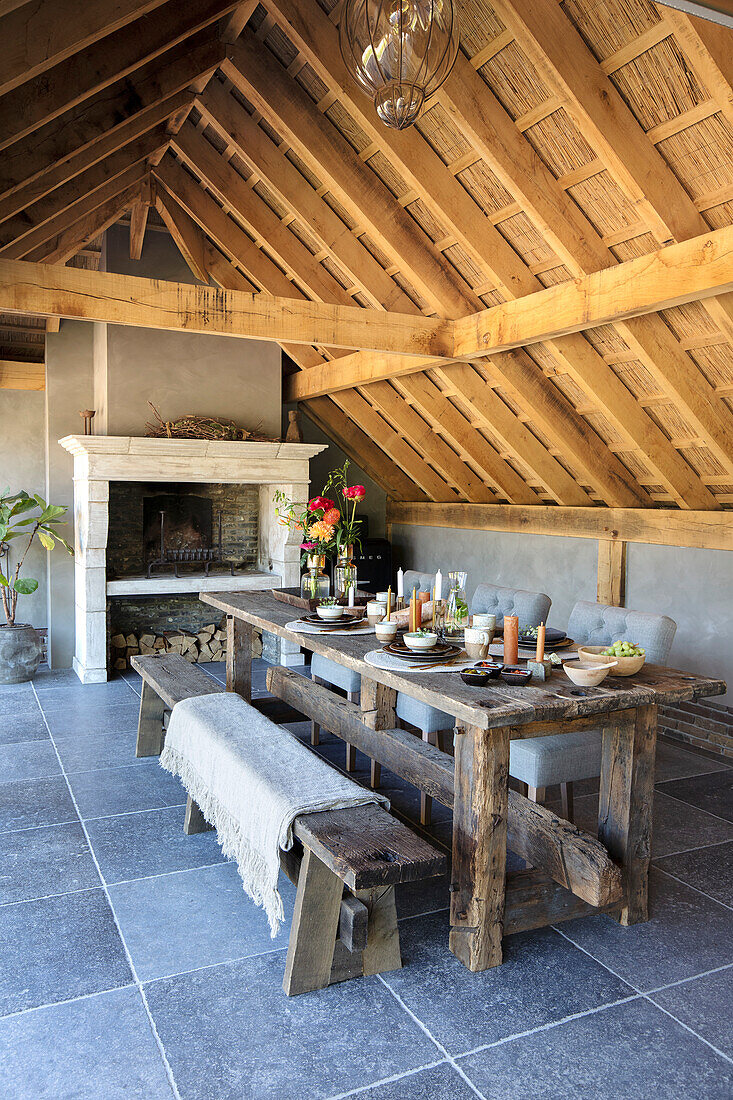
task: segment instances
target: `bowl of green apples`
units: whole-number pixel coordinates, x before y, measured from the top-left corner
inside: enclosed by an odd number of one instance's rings
[[[617,661],[617,666],[613,673],[614,676],[630,676],[639,672],[644,665],[646,656],[644,649],[634,643],[620,639],[607,646],[578,646],[578,653],[581,659],[593,663],[604,664],[611,660]]]

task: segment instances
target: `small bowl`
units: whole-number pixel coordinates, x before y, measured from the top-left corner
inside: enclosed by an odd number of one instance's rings
[[[416,651],[428,650],[434,648],[438,640],[437,634],[433,632],[427,632],[425,635],[409,632],[404,633],[404,642],[409,649]]]
[[[521,685],[529,682],[532,674],[528,669],[515,666],[504,666],[500,674],[502,680],[511,685]]]
[[[318,605],[316,608],[316,612],[318,617],[326,621],[335,621],[342,618],[345,610],[343,606],[335,605]]]
[[[605,679],[611,669],[618,663],[614,660],[603,665],[599,664],[583,663],[582,661],[564,662],[562,667],[569,679],[578,686],[585,687],[596,687]]]
[[[610,657],[603,652],[609,646],[579,646],[577,651],[581,660],[588,664],[594,664],[598,665],[607,664],[612,660],[618,664],[613,676],[630,676],[639,672],[645,663],[646,655],[627,657]]]
[[[488,670],[477,668],[472,668],[461,671],[460,675],[463,682],[471,686],[483,686],[487,684],[491,675]]]
[[[389,622],[383,621],[375,623],[375,632],[379,641],[385,643],[390,643],[396,638],[398,627],[396,622]]]
[[[490,661],[485,661],[477,662],[475,668],[487,673],[488,676],[493,678],[498,677],[504,667],[503,662]]]

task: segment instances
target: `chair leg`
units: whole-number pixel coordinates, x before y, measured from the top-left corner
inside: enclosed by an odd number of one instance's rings
[[[562,812],[562,816],[570,822],[574,822],[574,807],[573,786],[572,782],[560,783]]]
[[[420,823],[425,826],[430,825],[432,821],[432,797],[421,791],[420,806]],[[422,740],[437,746],[437,735],[435,732],[421,731]]]
[[[381,782],[381,764],[375,760],[373,758],[370,763],[371,766],[370,771],[370,784],[372,789],[379,789]]]
[[[356,765],[356,750],[354,746],[346,744],[346,772],[354,772]],[[359,701],[359,692],[347,692],[347,699],[349,702],[356,703]]]
[[[311,746],[317,746],[320,744],[320,725],[316,722],[312,720],[311,723]],[[322,683],[321,678],[315,676],[311,677],[313,683],[318,684]]]
[[[538,787],[528,786],[528,791],[527,795],[528,799],[534,802],[539,803],[543,802],[545,798],[545,787]]]

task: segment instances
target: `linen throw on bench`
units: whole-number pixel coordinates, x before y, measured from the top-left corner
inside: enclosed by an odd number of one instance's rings
[[[275,725],[235,693],[217,693],[183,700],[173,707],[160,763],[165,769],[181,778],[182,783],[205,817],[216,828],[218,841],[226,857],[236,860],[246,893],[266,912],[274,939],[284,918],[283,902],[277,887],[279,868],[279,849],[289,850],[293,843],[293,822],[298,815],[377,802],[389,808],[388,798],[365,789],[332,768],[283,727]]]

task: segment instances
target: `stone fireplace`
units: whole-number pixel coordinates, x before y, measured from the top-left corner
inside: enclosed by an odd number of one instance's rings
[[[108,599],[116,597],[193,596],[200,591],[257,590],[298,585],[300,573],[299,536],[277,522],[273,499],[275,489],[280,489],[296,502],[308,500],[309,459],[325,448],[308,444],[209,441],[102,436],[66,436],[58,442],[74,456],[75,603],[76,637],[73,666],[83,683],[107,680]],[[144,507],[145,500],[191,497],[200,504],[180,507],[176,513],[189,540],[218,542],[218,513],[222,514],[223,565],[212,565],[208,578],[197,563],[181,565],[178,578],[168,566],[147,577],[146,544],[154,527],[154,506]],[[280,660],[290,664],[299,659],[299,649],[294,643],[283,643]],[[211,533],[208,529],[209,506],[201,501],[211,502]]]

